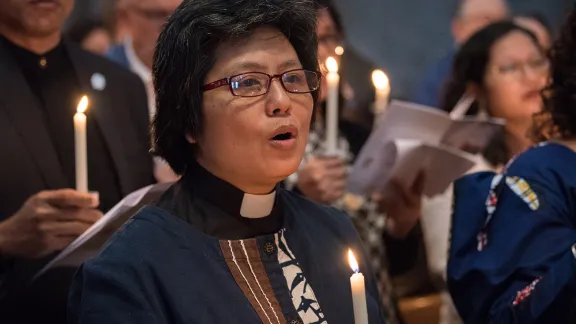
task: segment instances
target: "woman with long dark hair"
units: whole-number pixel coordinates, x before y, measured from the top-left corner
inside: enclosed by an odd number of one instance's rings
[[[456,55],[452,73],[445,89],[442,107],[445,111],[451,111],[460,99],[466,94],[476,98],[468,113],[501,118],[506,121],[505,129],[492,142],[484,152],[478,152],[477,165],[469,172],[490,171],[498,171],[511,158],[532,145],[532,141],[527,137],[532,124],[532,115],[541,110],[542,104],[540,93],[546,83],[549,65],[548,60],[533,34],[511,22],[499,22],[489,25],[472,36],[460,49]],[[440,285],[441,289],[445,290],[445,275],[453,191],[449,190],[442,195],[424,200],[421,219],[426,246],[428,266],[431,273]],[[450,296],[446,292],[442,295],[443,303],[441,317],[443,323],[458,323],[459,319],[453,308]]]
[[[533,115],[541,111],[542,105],[541,92],[546,84],[549,67],[549,61],[533,33],[511,22],[500,22],[490,25],[477,33],[461,48],[456,57],[451,77],[446,86],[442,107],[446,111],[451,111],[465,93],[476,98],[467,114],[473,115],[480,114],[504,119],[506,123],[504,132],[495,138],[491,144],[482,154],[488,163],[495,168],[501,167],[511,158],[533,144],[527,135],[532,127]]]
[[[466,323],[574,323],[574,304],[576,293],[576,174],[574,166],[576,162],[576,62],[574,54],[576,50],[576,9],[569,17],[559,40],[552,48],[552,85],[543,93],[546,102],[543,111],[536,116],[535,133],[550,139],[522,153],[505,167],[501,174],[481,173],[463,178],[455,184],[455,193],[451,249],[448,267],[448,285],[457,309]]]

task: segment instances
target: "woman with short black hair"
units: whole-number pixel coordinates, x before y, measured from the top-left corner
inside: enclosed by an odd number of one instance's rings
[[[114,236],[100,254],[83,265],[74,282],[70,297],[70,323],[354,323],[350,279],[352,272],[346,258],[348,249],[352,249],[359,258],[361,270],[366,278],[367,311],[370,323],[383,323],[375,280],[352,223],[344,213],[312,202],[278,187],[278,183],[296,171],[304,153],[321,79],[318,66],[314,7],[310,0],[190,0],[183,3],[169,19],[158,41],[153,68],[158,111],[154,123],[154,152],[166,160],[182,178],[153,205],[143,208]]]

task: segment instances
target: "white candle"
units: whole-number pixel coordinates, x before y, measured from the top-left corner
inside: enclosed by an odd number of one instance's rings
[[[326,62],[326,67],[328,71],[327,78],[327,95],[326,110],[326,150],[328,155],[337,155],[338,124],[338,111],[339,87],[340,77],[338,73],[338,66],[337,62],[333,57],[329,57]]]
[[[76,177],[76,189],[81,192],[88,192],[87,150],[86,122],[87,118],[84,113],[88,106],[88,100],[87,96],[83,96],[80,101],[77,107],[77,112],[74,116],[75,144],[75,155]]]
[[[355,324],[367,324],[368,322],[367,304],[366,300],[365,285],[364,276],[359,271],[359,267],[353,252],[349,249],[348,256],[350,266],[354,272],[350,279],[352,294],[354,314]]]
[[[383,113],[387,106],[390,93],[390,85],[389,80],[386,74],[381,70],[374,70],[372,73],[372,79],[376,92],[376,96],[374,104],[374,111],[375,115]]]

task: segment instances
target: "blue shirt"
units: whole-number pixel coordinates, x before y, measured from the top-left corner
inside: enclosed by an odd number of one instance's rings
[[[412,101],[415,103],[432,107],[440,108],[444,87],[447,80],[451,72],[455,53],[451,50],[447,55],[438,61],[428,69],[413,96]]]
[[[126,50],[123,44],[119,44],[121,45],[116,45],[110,48],[108,52],[107,52],[105,56],[109,59],[124,67],[129,69],[130,65],[127,54],[126,55]]]
[[[576,153],[567,147],[557,144],[545,144],[527,151],[510,163],[502,176],[487,172],[470,175],[456,182],[451,244],[447,273],[449,289],[459,313],[466,323],[574,323],[576,302],[576,262],[572,247],[576,241]]]

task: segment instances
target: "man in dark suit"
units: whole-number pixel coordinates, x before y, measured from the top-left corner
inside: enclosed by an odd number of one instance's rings
[[[74,0],[29,1],[5,0],[0,2],[0,139],[0,214],[0,323],[65,323],[67,292],[75,268],[59,268],[49,272],[30,284],[32,278],[54,255],[82,233],[125,195],[153,182],[152,161],[148,153],[148,113],[145,89],[137,76],[103,58],[97,57],[62,39],[61,29],[73,6]],[[79,100],[83,94],[88,96],[90,103],[87,113],[88,179],[90,191],[99,192],[99,199],[73,189],[75,181],[75,165],[73,117]]]

